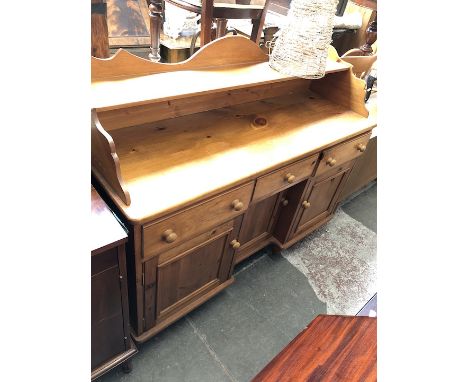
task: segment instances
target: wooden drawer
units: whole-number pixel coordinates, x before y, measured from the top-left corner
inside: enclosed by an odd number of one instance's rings
[[[155,255],[182,243],[183,241],[192,237],[222,222],[233,218],[245,212],[250,202],[254,185],[254,181],[244,185],[177,213],[160,221],[148,224],[143,227],[143,257],[147,257]]]
[[[319,176],[324,173],[328,171],[361,155],[365,150],[367,143],[370,139],[371,133],[369,133],[349,141],[338,145],[324,151],[324,154],[318,166],[315,176]]]
[[[256,201],[263,198],[278,192],[300,182],[302,180],[312,175],[316,163],[318,158],[319,154],[313,156],[284,167],[267,175],[258,178],[255,189],[253,198],[252,199]]]

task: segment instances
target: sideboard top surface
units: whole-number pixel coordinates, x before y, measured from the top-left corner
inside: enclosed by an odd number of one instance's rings
[[[280,165],[286,164],[300,157],[332,145],[346,138],[355,136],[370,130],[375,125],[367,119],[310,91],[298,94],[292,94],[223,108],[112,131],[112,135],[121,164],[122,175],[132,199],[130,206],[123,204],[118,197],[114,198],[124,214],[131,220],[142,222],[156,217],[221,190],[263,174]],[[263,127],[253,126],[252,121],[259,116],[265,118],[268,124]]]
[[[364,105],[364,81],[352,76],[351,65],[342,61],[331,46],[328,52],[327,75],[321,79],[311,81],[281,74],[268,66],[268,58],[255,43],[246,38],[235,36],[227,36],[209,43],[186,61],[176,64],[153,63],[122,51],[108,60],[92,59],[93,155],[93,171],[105,184],[106,190],[127,219],[142,224],[240,184],[347,139],[369,131],[375,126],[375,119],[367,118],[369,114]],[[267,125],[254,125],[253,120],[259,116]]]

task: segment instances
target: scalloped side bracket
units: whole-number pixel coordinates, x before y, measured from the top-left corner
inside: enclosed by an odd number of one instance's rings
[[[100,123],[95,109],[92,109],[91,116],[91,151],[92,149],[91,162],[92,172],[101,183],[113,190],[126,205],[130,205],[131,201],[129,193],[121,175],[120,162],[116,151],[115,144],[112,138],[104,129]]]

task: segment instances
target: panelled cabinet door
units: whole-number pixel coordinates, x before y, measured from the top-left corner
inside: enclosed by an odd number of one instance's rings
[[[317,183],[310,185],[310,193],[308,190],[299,206],[300,210],[297,222],[295,226],[293,235],[299,234],[324,219],[333,212],[338,200],[339,193],[345,182],[350,170],[347,169]]]
[[[233,233],[234,227],[232,220],[172,249],[146,262],[144,266],[145,278],[145,329],[147,330],[159,322],[175,314],[191,304],[196,304],[196,301],[226,281],[231,277],[234,250],[233,243],[235,238]]]
[[[238,263],[258,249],[265,246],[271,236],[272,227],[275,221],[275,213],[278,208],[282,193],[278,193],[268,198],[254,204],[251,204],[243,217],[241,229],[239,235],[240,248],[236,251],[235,262]]]

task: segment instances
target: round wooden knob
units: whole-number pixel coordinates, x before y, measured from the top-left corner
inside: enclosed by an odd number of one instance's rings
[[[234,239],[235,240],[232,240],[230,244],[231,244],[231,247],[235,249],[239,248],[241,244],[240,243],[240,242]]]
[[[171,229],[164,231],[163,236],[164,240],[168,243],[170,243],[174,242],[177,238],[178,237],[176,233]]]
[[[359,143],[357,147],[357,150],[361,152],[364,152],[366,149],[366,145],[362,144],[364,143]]]
[[[293,174],[289,173],[285,175],[285,180],[289,183],[293,183],[295,180],[295,176]]]
[[[331,157],[329,157],[326,162],[326,164],[330,166],[331,167],[335,165],[337,161],[335,161],[337,160]]]
[[[281,202],[282,206],[287,206],[289,203],[290,202],[286,199],[283,199]]]
[[[242,202],[237,199],[235,200],[231,203],[232,208],[236,211],[238,211],[242,210],[244,206]]]
[[[304,209],[305,208],[306,209],[310,207],[311,206],[310,202],[306,201],[303,201],[302,205]]]

